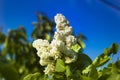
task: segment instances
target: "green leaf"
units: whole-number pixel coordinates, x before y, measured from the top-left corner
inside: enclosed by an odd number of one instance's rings
[[[25,76],[23,80],[48,80],[46,79],[48,78],[44,79],[44,76],[41,76],[41,74],[37,72],[37,73],[26,75],[28,76]]]
[[[92,79],[92,78],[81,75],[80,74],[80,79],[78,80],[94,80],[96,79]]]
[[[5,40],[6,37],[5,34],[4,35],[1,31],[0,33],[0,44],[3,44]]]
[[[116,61],[113,65],[112,68],[114,72],[119,74],[120,72],[120,60]]]
[[[111,53],[109,48],[105,48],[104,50],[104,54],[108,55],[108,57]]]
[[[79,39],[78,38],[78,43],[79,43],[82,49],[86,48],[85,47],[85,45],[83,41]]]
[[[116,54],[118,52],[119,48],[118,44],[115,43],[114,42],[110,48],[111,49],[111,53]]]
[[[99,78],[98,80],[120,80],[120,73],[119,75],[120,71],[120,60],[118,60],[114,63],[111,63],[106,67],[102,70],[100,71],[102,74]]]
[[[96,57],[96,59],[94,60],[92,64],[96,66],[97,67],[99,67],[103,65],[108,62],[111,58],[104,54],[99,55],[101,56]]]
[[[57,59],[55,70],[57,72],[64,72],[65,70],[65,64],[63,60],[61,59]]]
[[[95,66],[92,66],[90,71],[88,75],[90,78],[97,80],[98,76],[98,74]]]
[[[19,80],[19,76],[17,71],[13,65],[9,64],[4,64],[0,65],[0,72],[5,79],[6,80]],[[13,78],[13,76],[14,76],[14,77]]]
[[[73,63],[70,64],[71,69],[74,70],[78,70],[82,71],[84,69],[92,63],[92,61],[88,55],[82,53],[78,53],[77,56],[77,60]]]
[[[73,49],[77,54],[79,52],[80,48],[81,48],[79,44],[76,44],[72,46],[71,49]]]
[[[69,77],[73,74],[72,73],[70,69],[70,66],[67,65],[66,68],[66,76]]]
[[[63,73],[55,73],[53,78],[55,79],[53,80],[64,80],[65,77]]]
[[[98,76],[98,73],[96,69],[96,66],[92,65],[89,65],[89,66],[85,68],[82,72],[83,74],[88,75],[86,76],[95,80],[97,80]]]

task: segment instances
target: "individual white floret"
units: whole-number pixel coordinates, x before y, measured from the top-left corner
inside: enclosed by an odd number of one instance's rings
[[[40,57],[40,64],[43,66],[47,65],[49,62],[49,53],[47,56],[47,53],[43,54],[45,53],[42,54],[38,57]]]
[[[48,65],[48,62],[43,59],[40,59],[39,64],[40,62],[40,65],[44,66]]]
[[[65,26],[68,26],[69,24],[69,23],[65,17],[66,16],[64,16],[61,14],[57,14],[55,17],[56,26],[57,30],[63,30]]]
[[[44,47],[39,47],[38,52],[37,50],[37,55],[40,57],[49,57],[50,55],[50,48],[51,50],[50,46],[46,46]]]
[[[32,45],[33,45],[33,47],[37,49],[38,51],[39,49],[39,48],[44,46],[45,47],[50,46],[49,42],[46,40],[38,39],[34,41]]]
[[[64,43],[62,41],[53,39],[53,40],[50,45],[52,47],[60,48],[63,44],[64,46]],[[58,48],[58,50],[59,50],[59,49]]]
[[[50,46],[42,46],[44,47],[40,46],[38,49],[39,52],[49,52],[50,48],[51,50]]]
[[[50,63],[52,64],[48,64],[44,71],[45,73],[46,74],[50,74],[54,72],[55,70],[55,68],[54,63]]]
[[[56,40],[64,41],[66,36],[64,35],[64,31],[63,33],[61,32],[55,32],[54,37]]]
[[[64,48],[63,54],[70,57],[74,57],[72,56],[75,55],[75,52],[69,48]]]
[[[62,35],[64,36],[62,37],[67,36],[72,34],[72,27],[66,26],[66,28],[65,26],[63,30],[58,30],[58,28],[56,33],[55,31],[55,35],[61,34]]]
[[[65,40],[66,40],[66,46],[69,47],[70,47],[76,43],[76,38],[72,35],[68,35],[70,36],[67,36]]]
[[[60,51],[55,47],[53,47],[50,51],[50,56],[54,58],[56,61],[57,58],[61,58],[62,55]]]
[[[37,55],[40,57],[42,55],[43,51],[42,50],[38,50],[40,51],[37,51]]]
[[[58,24],[62,22],[66,21],[65,15],[64,17],[62,14],[57,14],[54,18],[56,24]]]
[[[69,22],[67,21],[63,22],[62,22],[58,24],[56,24],[56,29],[59,30],[64,30],[65,25],[66,26],[69,26]]]
[[[66,26],[66,28],[65,26],[63,30],[59,30],[56,32],[62,33],[67,36],[72,34],[72,28],[68,26]]]
[[[76,55],[73,55],[73,57],[70,57],[66,56],[65,59],[65,63],[67,63],[68,64],[73,62],[76,61],[77,57]]]
[[[69,26],[65,27],[65,35],[71,35],[72,33],[72,27],[70,26],[71,27],[67,27]]]

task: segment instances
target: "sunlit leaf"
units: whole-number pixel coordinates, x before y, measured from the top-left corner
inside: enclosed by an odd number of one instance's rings
[[[41,74],[37,72],[38,73],[30,74],[23,78],[25,79],[22,80],[48,80],[43,78],[45,77],[43,76],[41,76]]]
[[[90,71],[88,75],[88,77],[92,78],[93,79],[97,80],[98,76],[98,73],[95,66],[92,66]]]
[[[82,49],[84,49],[85,48],[85,44],[82,40],[78,39],[78,43],[79,43]]]
[[[99,67],[103,65],[108,62],[111,58],[110,58],[107,56],[103,54],[97,57],[96,58],[93,62],[92,64],[96,66],[97,67]]]
[[[80,79],[78,80],[96,80],[89,77],[83,76],[85,75],[80,75]]]
[[[79,52],[80,48],[81,48],[79,44],[76,44],[72,46],[71,49],[73,49],[77,54]]]
[[[69,77],[72,75],[71,68],[70,70],[70,66],[66,66],[66,76]]]
[[[108,55],[108,57],[111,53],[109,48],[105,48],[104,50],[104,54]]]
[[[57,72],[64,72],[65,70],[65,64],[63,60],[61,59],[57,59],[55,70]]]

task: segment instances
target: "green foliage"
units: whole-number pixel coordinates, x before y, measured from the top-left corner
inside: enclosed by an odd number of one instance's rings
[[[115,63],[111,63],[106,67],[102,70],[99,71],[100,76],[98,80],[120,80],[120,60],[116,61]]]
[[[97,68],[102,66],[106,63],[111,59],[110,56],[112,53],[113,55],[115,50],[117,54],[118,50],[118,45],[114,43],[113,43],[111,47],[110,48],[106,48],[107,50],[111,50],[109,51],[105,51],[104,49],[104,53],[103,53],[99,56],[93,61],[85,54],[81,53],[81,52],[80,50],[77,54],[78,57],[76,61],[70,64],[63,63],[65,62],[61,59],[57,59],[55,67],[56,67],[55,70],[55,74],[54,72],[52,76],[51,74],[51,77],[47,76],[45,80],[48,80],[46,79],[51,80],[119,80],[120,78],[120,74],[119,76],[120,72],[120,60],[118,60],[114,63],[111,63],[108,65],[109,66],[99,70]],[[75,47],[73,50],[78,48],[79,47]],[[32,80],[28,78],[26,78],[29,80]],[[38,78],[37,80],[39,80]],[[117,47],[114,47],[115,46]]]
[[[0,32],[0,44],[3,44],[5,40],[5,36],[6,37],[4,33]]]
[[[6,80],[19,80],[19,76],[14,66],[13,65],[3,64],[5,65],[0,65],[0,73],[1,73],[3,77],[5,77]],[[14,78],[13,76],[14,74]]]
[[[106,48],[104,51],[104,53],[97,57],[96,58],[93,62],[93,66],[94,65],[97,67],[99,67],[103,65],[110,60],[110,55],[113,54],[113,55],[117,53],[118,52],[118,48],[119,48],[117,44],[115,43],[114,43],[109,47],[111,48]]]
[[[118,75],[119,73],[117,75],[115,71],[115,73],[113,72],[112,72],[115,68],[115,70],[119,68],[115,67],[114,67],[117,62],[119,65],[119,60],[115,63],[108,64],[110,65],[108,67],[103,69],[103,70],[98,71],[94,70],[98,67],[101,67],[102,66],[110,60],[110,55],[118,52],[118,45],[115,43],[113,43],[110,48],[107,48],[103,51],[105,52],[100,55],[101,56],[96,57],[96,58],[92,63],[92,64],[87,67],[85,67],[87,68],[83,70],[83,73],[88,75],[87,76],[96,80],[114,80],[112,79],[117,80],[119,80],[120,78]],[[94,76],[89,76],[91,74]],[[115,78],[116,77],[118,78]]]
[[[33,37],[31,38],[38,39],[38,38],[50,40],[52,39],[51,35],[52,36],[54,32],[53,30],[55,29],[53,29],[55,25],[53,21],[49,20],[45,14],[39,14],[37,15],[38,21],[39,22],[33,22],[34,27],[35,26],[34,30],[31,35]]]

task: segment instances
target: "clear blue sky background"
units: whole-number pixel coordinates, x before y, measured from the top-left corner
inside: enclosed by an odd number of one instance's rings
[[[104,4],[98,0],[0,0],[0,26],[4,26],[4,31],[7,32],[7,29],[14,29],[20,25],[24,25],[27,30],[29,38],[30,36],[30,34],[34,27],[33,28],[32,22],[37,20],[36,17],[36,12],[39,11],[45,12],[51,20],[57,13],[61,13],[67,17],[74,29],[75,34],[82,33],[88,38],[88,41],[86,41],[86,47],[84,52],[90,56],[93,59],[101,53],[102,53],[105,47],[109,47],[113,42],[120,44],[120,11],[114,9]],[[117,58],[117,56],[120,56],[120,54],[116,54],[118,55],[114,58]],[[113,0],[109,0],[111,1]],[[119,3],[120,5],[120,2]]]

